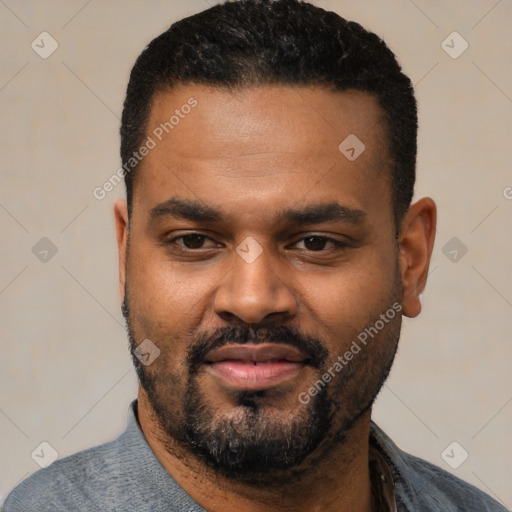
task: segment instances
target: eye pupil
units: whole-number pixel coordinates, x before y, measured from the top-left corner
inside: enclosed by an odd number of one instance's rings
[[[304,243],[305,247],[309,250],[314,250],[312,251],[320,250],[324,248],[327,241],[323,238],[315,236],[311,236],[304,239]],[[310,242],[313,241],[312,243]]]
[[[196,249],[201,247],[204,241],[205,237],[204,235],[192,234],[188,235],[183,236],[183,242],[186,247],[190,249]]]

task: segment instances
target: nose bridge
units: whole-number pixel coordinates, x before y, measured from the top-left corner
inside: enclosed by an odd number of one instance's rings
[[[253,237],[247,237],[236,249],[233,253],[233,266],[220,284],[215,297],[214,306],[217,314],[223,314],[230,313],[245,322],[253,324],[260,322],[267,316],[273,313],[288,315],[295,313],[295,298],[292,291],[279,274],[277,256],[273,254],[271,250],[262,246]]]

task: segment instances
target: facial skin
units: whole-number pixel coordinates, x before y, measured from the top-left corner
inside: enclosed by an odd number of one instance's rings
[[[162,351],[149,367],[135,359],[141,383],[139,394],[139,420],[147,440],[162,464],[196,501],[209,510],[369,510],[368,437],[371,405],[391,366],[399,338],[401,315],[397,315],[306,405],[298,399],[346,352],[360,333],[398,302],[407,316],[415,317],[420,311],[419,295],[424,289],[435,232],[435,205],[428,197],[414,204],[402,222],[398,240],[393,219],[390,165],[383,114],[374,97],[358,91],[334,92],[317,87],[264,86],[232,91],[191,84],[155,95],[148,127],[149,134],[192,97],[199,103],[144,159],[137,171],[131,220],[123,201],[116,202],[115,213],[119,248],[120,282],[132,348],[148,338]],[[351,133],[365,143],[365,151],[354,161],[349,161],[337,147]],[[251,236],[250,255],[258,245],[262,253],[250,263],[241,256]]]

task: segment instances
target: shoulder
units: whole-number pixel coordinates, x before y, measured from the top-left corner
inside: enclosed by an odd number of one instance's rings
[[[501,505],[488,495],[479,489],[437,466],[417,457],[404,453],[403,457],[411,471],[418,481],[415,487],[420,493],[426,493],[441,507],[443,511],[460,511],[477,510],[483,512],[506,512],[506,508]],[[424,488],[420,488],[417,484],[422,482]]]
[[[2,512],[55,512],[75,510],[101,510],[102,504],[113,498],[107,495],[108,489],[112,489],[111,477],[115,477],[114,471],[116,464],[117,441],[112,441],[56,461],[47,468],[38,471],[26,479],[9,494],[3,506]]]
[[[400,450],[383,431],[372,422],[370,442],[377,448],[388,464],[392,472],[395,485],[396,499],[398,511],[407,510],[418,510],[424,512],[464,512],[472,510],[483,512],[507,512],[506,508],[501,505],[487,494],[443,469],[431,463]]]
[[[16,487],[8,496],[4,504],[2,512],[69,512],[73,511],[102,512],[110,510],[132,510],[154,512],[203,511],[194,501],[177,483],[158,461],[147,442],[137,420],[137,402],[133,401],[130,407],[126,430],[115,440],[83,451],[57,461],[45,469],[40,470],[29,477]]]

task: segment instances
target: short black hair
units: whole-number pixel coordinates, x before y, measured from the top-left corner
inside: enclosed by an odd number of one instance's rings
[[[417,143],[417,106],[411,81],[403,72],[393,53],[379,37],[355,22],[348,21],[336,14],[299,0],[236,0],[218,4],[204,11],[175,23],[146,47],[138,58],[131,72],[122,116],[121,135],[121,156],[123,164],[129,213],[131,213],[136,164],[131,168],[127,164],[145,139],[152,100],[155,93],[178,84],[193,83],[232,88],[276,84],[313,86],[328,86],[340,91],[353,89],[369,93],[375,97],[384,112],[387,129],[388,146],[392,161],[393,212],[397,228],[410,205],[414,190]]]

